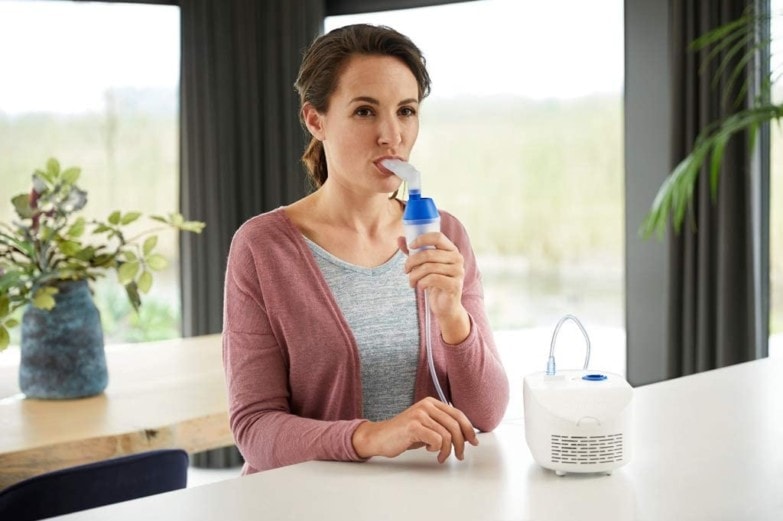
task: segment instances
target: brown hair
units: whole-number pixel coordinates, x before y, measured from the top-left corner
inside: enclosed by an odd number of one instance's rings
[[[431,81],[426,68],[426,62],[420,50],[408,37],[386,26],[375,26],[367,24],[356,24],[335,29],[316,38],[305,52],[297,79],[294,85],[300,97],[300,122],[305,126],[301,109],[308,101],[319,113],[326,113],[328,109],[329,99],[335,90],[344,65],[352,55],[373,55],[398,57],[410,69],[417,81],[420,101],[429,94]],[[306,167],[313,185],[318,188],[326,181],[328,174],[326,161],[322,143],[313,136],[302,157],[302,161]]]

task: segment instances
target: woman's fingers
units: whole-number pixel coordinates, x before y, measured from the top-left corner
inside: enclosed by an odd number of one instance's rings
[[[473,445],[477,445],[477,438],[472,425],[465,415],[456,408],[432,398],[428,398],[419,402],[426,411],[429,421],[424,426],[435,432],[440,438],[440,453],[437,461],[442,462],[447,459],[453,446],[457,459],[464,460],[464,449],[466,440]]]
[[[428,248],[415,251],[411,250],[405,266],[409,270],[415,266],[427,263],[462,264],[462,257],[459,251],[455,249]]]
[[[409,244],[408,247],[414,250],[431,248],[449,251],[457,251],[456,247],[442,232],[431,232],[420,235]]]
[[[404,266],[406,273],[415,275],[417,273],[438,273],[452,275],[452,276],[461,275],[463,271],[463,260],[461,256],[458,252],[448,252],[436,250],[426,250],[410,255]]]
[[[397,241],[398,247],[405,255],[409,255],[409,251],[407,245],[407,243],[405,237],[398,237]]]
[[[466,441],[474,445],[478,443],[475,433],[470,422],[462,412],[433,398],[427,398],[415,404],[392,419],[377,423],[366,422],[357,428],[353,441],[358,454],[362,456],[383,455],[393,458],[406,450],[423,446],[429,451],[438,453],[437,460],[442,463],[448,458],[453,448],[456,457],[461,460],[464,458],[464,449]]]
[[[437,232],[420,235],[410,246],[411,250],[406,247],[404,238],[398,238],[398,247],[408,255],[405,265],[405,269],[412,287],[432,288],[443,289],[450,292],[461,291],[462,282],[464,278],[464,260],[461,254],[454,244],[442,233]]]
[[[434,398],[426,398],[432,403],[443,412],[442,413],[447,414],[450,420],[454,422],[453,429],[454,430],[459,432],[462,439],[474,445],[478,445],[478,439],[475,431],[470,421],[464,413],[458,409],[442,402]]]
[[[464,278],[464,268],[462,256],[457,252],[448,252],[436,250],[426,250],[410,255],[406,262],[405,269],[412,287],[431,287],[453,291],[461,288]]]
[[[447,459],[451,452],[452,446],[454,447],[457,458],[462,460],[464,456],[464,438],[461,433],[456,422],[447,415],[443,415],[435,410],[429,410],[426,417],[422,417],[420,423],[416,426],[421,429],[419,434],[424,438],[428,439],[427,446],[427,450],[431,452],[439,452],[437,460],[442,463]]]

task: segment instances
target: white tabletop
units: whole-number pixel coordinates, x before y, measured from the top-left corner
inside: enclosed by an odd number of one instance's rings
[[[576,519],[581,520],[783,520],[783,359],[766,359],[638,388],[634,390],[633,461],[610,476],[571,474],[561,478],[535,464],[525,444],[523,418],[506,420],[495,432],[479,435],[480,446],[468,448],[464,462],[451,459],[441,466],[424,450],[412,451],[396,459],[375,458],[367,463],[312,462],[78,513],[65,518],[91,520],[185,519],[190,520],[329,519],[520,520]]]

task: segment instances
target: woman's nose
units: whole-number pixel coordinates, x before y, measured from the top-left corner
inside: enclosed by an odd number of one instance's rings
[[[384,118],[380,122],[378,131],[379,133],[378,141],[380,145],[387,146],[398,146],[402,141],[402,129],[399,121],[395,118]]]

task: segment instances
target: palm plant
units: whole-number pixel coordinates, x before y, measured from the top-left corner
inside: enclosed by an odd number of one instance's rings
[[[659,189],[650,209],[640,229],[640,234],[647,239],[653,234],[663,237],[670,219],[675,232],[679,233],[691,202],[699,173],[705,167],[710,176],[710,187],[712,198],[716,197],[722,161],[727,143],[739,134],[745,134],[752,145],[761,126],[774,121],[778,123],[783,116],[783,103],[771,101],[773,87],[783,72],[770,70],[762,80],[758,92],[749,107],[734,111],[727,117],[713,123],[700,132],[691,151],[673,170]],[[734,100],[729,100],[735,108],[748,95],[747,66],[752,65],[758,55],[771,48],[772,38],[758,38],[759,28],[769,24],[773,16],[781,15],[760,14],[749,8],[743,16],[706,33],[691,43],[691,51],[706,51],[705,67],[711,63],[717,64],[716,76],[720,76],[729,71],[726,92],[739,92]]]

